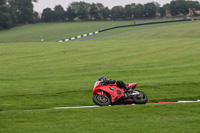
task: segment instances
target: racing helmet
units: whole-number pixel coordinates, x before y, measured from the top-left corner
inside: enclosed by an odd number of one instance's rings
[[[108,79],[104,76],[100,76],[98,79],[98,81],[102,81],[103,80],[104,81]]]

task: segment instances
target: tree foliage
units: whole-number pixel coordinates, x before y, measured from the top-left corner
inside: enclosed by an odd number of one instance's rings
[[[43,11],[42,16],[42,20],[45,22],[53,22],[54,20],[54,13],[51,8],[45,8]]]
[[[124,11],[125,9],[125,16],[126,18],[130,18],[130,19],[134,18],[134,11],[136,7],[136,5],[134,2],[133,4],[129,4],[125,6]]]
[[[66,16],[67,16],[66,20],[71,21],[73,21],[76,16],[75,9],[74,11],[70,5],[67,9]]]
[[[157,8],[155,3],[153,2],[145,4],[144,3],[143,16],[146,18],[154,18],[156,16]]]
[[[134,18],[137,19],[143,19],[144,17],[144,5],[140,4],[137,4],[135,8],[134,9]]]
[[[54,20],[60,22],[67,20],[66,19],[66,15],[64,9],[61,5],[57,5],[56,7],[55,5],[54,12]]]
[[[116,20],[123,19],[125,15],[125,11],[123,7],[121,6],[114,6],[111,10],[111,15],[113,20]]]
[[[92,17],[92,19],[95,18],[96,19],[100,19],[100,13],[99,15],[100,12],[95,3],[92,3],[92,4],[89,11],[90,17]]]
[[[18,22],[23,24],[34,23],[34,19],[33,8],[32,0],[18,0],[17,7],[18,7],[17,10],[16,15],[17,13]]]
[[[75,17],[77,17],[82,20],[86,20],[88,18],[89,14],[89,12],[91,4],[84,2],[73,2],[68,6],[71,7],[72,12],[74,13]]]
[[[175,17],[175,16],[182,15],[187,16],[185,15],[189,14],[190,10],[194,11],[193,12],[200,9],[200,5],[198,1],[194,1],[178,0],[173,0],[175,1],[171,1],[171,3],[169,5],[169,10],[171,15]]]
[[[5,29],[10,28],[16,25],[21,24],[35,23],[38,13],[34,12],[33,10],[33,6],[32,2],[37,2],[37,0],[0,0],[0,29]]]
[[[169,4],[167,4],[163,5],[160,9],[159,7],[159,12],[161,17],[165,17],[167,14],[167,12],[169,8]]]
[[[162,17],[166,17],[171,16],[175,17],[180,16],[187,16],[188,14],[192,14],[197,15],[196,11],[200,10],[200,4],[198,1],[184,0],[173,0],[169,3],[164,5],[161,7],[158,3],[154,2],[150,2],[145,4],[139,4],[131,3],[124,6],[115,6],[110,9],[102,4],[100,3],[89,3],[81,1],[79,2],[73,2],[69,4],[66,10],[60,5],[56,5],[53,9],[49,8],[45,8],[42,13],[42,17],[41,20],[38,16],[38,13],[33,10],[33,2],[37,2],[39,0],[0,0],[0,29],[10,28],[16,25],[21,24],[26,24],[38,22],[42,21],[45,22],[59,22],[79,20],[81,21],[96,20],[124,20],[147,19],[145,18],[151,19],[159,16]]]
[[[0,29],[3,29],[7,28],[5,29],[12,27],[12,19],[9,9],[8,5],[7,5],[5,0],[0,0]]]

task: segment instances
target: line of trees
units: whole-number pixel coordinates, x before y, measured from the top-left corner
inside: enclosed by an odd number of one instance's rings
[[[151,19],[157,17],[168,17],[187,16],[188,14],[193,15],[197,15],[197,11],[200,10],[200,4],[198,1],[182,0],[173,0],[169,3],[162,6],[158,3],[154,2],[150,2],[145,4],[138,4],[132,3],[124,6],[115,6],[110,9],[102,4],[100,3],[87,3],[82,1],[80,2],[73,2],[65,9],[60,5],[56,5],[54,9],[48,8],[44,9],[40,18],[38,13],[33,10],[33,2],[37,2],[37,0],[0,0],[0,29],[7,29],[20,24],[24,24],[40,22],[55,22],[74,21],[78,21],[78,20],[82,21],[97,20],[95,21],[102,20],[122,20],[145,19]]]
[[[151,2],[144,4],[136,4],[134,3],[123,6],[114,6],[111,10],[107,7],[100,3],[92,3],[92,4],[84,2],[72,2],[67,8],[65,12],[64,8],[60,5],[55,6],[54,10],[50,9],[52,8],[47,8],[43,10],[42,17],[42,21],[46,22],[65,21],[69,21],[80,20],[84,21],[91,20],[123,20],[144,19],[151,19],[157,17],[170,17],[183,16],[187,16],[188,14],[193,15],[197,15],[196,11],[200,10],[200,4],[198,1],[180,0],[174,0],[169,3],[164,5],[161,7],[159,3],[155,2]]]

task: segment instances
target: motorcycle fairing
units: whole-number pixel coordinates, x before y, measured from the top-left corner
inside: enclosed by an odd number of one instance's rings
[[[93,94],[99,94],[101,97],[102,93],[102,91],[107,92],[105,93],[102,94],[104,95],[109,94],[111,98],[112,102],[114,102],[118,100],[119,99],[124,96],[124,94],[123,90],[118,87],[114,84],[105,85],[101,85],[97,84],[94,89]]]
[[[138,83],[136,82],[134,83],[132,83],[128,84],[129,87],[133,89],[137,86]]]

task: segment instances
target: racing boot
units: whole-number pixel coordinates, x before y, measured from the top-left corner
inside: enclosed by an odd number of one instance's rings
[[[127,85],[126,84],[125,88],[129,94],[132,94],[133,93],[133,89],[131,88]]]
[[[133,89],[131,88],[127,85],[125,85],[124,90],[125,88],[124,92],[124,98],[127,98],[133,93]],[[127,91],[126,93],[125,91],[126,89]]]

